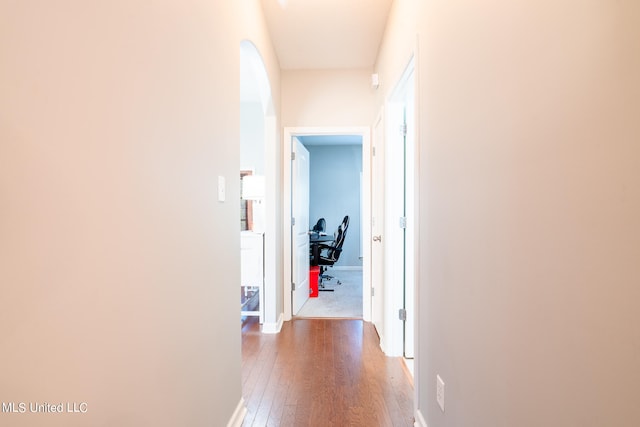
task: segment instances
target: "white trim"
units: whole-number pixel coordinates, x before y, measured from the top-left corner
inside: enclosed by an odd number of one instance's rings
[[[380,337],[379,342],[380,348],[384,354],[386,348],[387,348],[386,342],[384,336],[378,336]]]
[[[415,414],[415,419],[414,426],[417,427],[428,427],[425,419],[420,410],[418,409]]]
[[[291,156],[292,138],[296,136],[313,135],[362,135],[363,169],[363,177],[362,200],[363,210],[361,214],[362,233],[361,238],[364,244],[363,269],[363,321],[371,321],[371,238],[370,234],[371,204],[371,170],[370,166],[371,136],[371,128],[367,126],[349,127],[328,127],[285,127],[283,134],[283,162],[282,166],[283,172],[283,252],[284,256],[283,273],[284,321],[292,320],[291,299],[291,257],[292,253],[291,242]]]
[[[418,278],[416,271],[420,264],[417,249],[419,242],[418,228],[419,224],[419,178],[418,106],[416,58],[417,44],[411,54],[403,71],[385,100],[384,109],[385,160],[384,223],[384,271],[383,332],[385,337],[383,351],[388,356],[403,356],[405,351],[404,324],[397,321],[397,310],[402,307],[405,298],[412,298],[413,302],[407,306],[407,331],[412,341],[413,354],[415,358],[417,344],[416,337],[417,312],[416,307]],[[409,97],[413,97],[413,126],[409,127],[406,142],[406,163],[402,164],[402,153],[394,149],[403,139],[398,131],[403,119],[402,109],[407,105]],[[401,205],[403,201],[402,195],[392,190],[402,184],[401,174],[405,175],[406,192],[404,202],[409,210],[405,214],[407,221],[407,238],[403,239],[401,231],[397,225],[397,218],[402,215]],[[399,250],[403,245],[406,252],[404,263],[398,258]],[[408,290],[403,288],[403,274]]]
[[[291,220],[291,171],[292,133],[290,128],[284,128],[283,136],[282,165],[284,186],[282,195],[283,209],[282,214],[283,226],[282,231],[283,239],[282,243],[283,247],[283,306],[284,320],[289,321],[292,317],[291,299],[292,268],[291,261],[292,255],[291,238],[291,229],[292,225]]]
[[[371,217],[369,235],[377,234],[380,238],[384,233],[384,181],[383,177],[384,171],[384,149],[386,137],[384,130],[385,123],[384,104],[380,108],[377,116],[372,126],[372,149],[370,156],[371,177],[370,181],[371,189],[370,209]],[[384,316],[385,312],[384,299],[384,246],[382,241],[374,245],[372,236],[372,243],[369,247],[371,260],[368,273],[371,285],[371,321],[374,325],[380,339],[380,346],[383,352],[386,346],[384,346],[385,326]],[[377,290],[377,296],[373,296],[373,289]],[[375,175],[372,169],[376,166]],[[377,318],[374,321],[374,310]],[[376,259],[372,259],[375,253]],[[373,199],[376,194],[376,200]]]
[[[259,101],[262,106],[264,121],[263,131],[264,135],[264,173],[266,181],[266,189],[264,200],[264,219],[265,223],[264,236],[264,277],[261,306],[261,322],[275,322],[277,314],[277,271],[278,251],[277,244],[278,220],[278,185],[280,178],[280,171],[278,167],[278,119],[274,110],[270,79],[262,55],[253,40],[245,39],[240,42],[240,61],[241,67],[247,67],[252,78],[257,80],[258,92],[252,95],[256,98],[252,101]]]
[[[414,320],[414,378],[419,379],[421,371],[421,364],[423,359],[420,349],[420,326],[422,317],[426,313],[419,309],[420,293],[420,267],[421,263],[420,250],[420,241],[421,233],[420,226],[421,222],[420,205],[421,162],[420,119],[420,60],[419,35],[416,34],[414,53],[414,112],[415,130],[414,139],[415,143],[414,150],[414,172],[415,176],[414,189],[414,217],[416,220],[414,226],[414,281],[415,285],[414,292],[414,311],[415,315]],[[418,407],[420,400],[422,389],[419,381],[414,380],[414,408],[416,408],[416,418],[420,419],[424,427],[427,427],[426,421]]]
[[[264,300],[263,321],[270,322],[276,322],[278,313],[277,292],[278,283],[277,279],[278,251],[277,241],[279,205],[277,188],[279,187],[280,172],[278,168],[278,157],[277,148],[278,144],[277,125],[277,118],[273,115],[266,115],[265,120],[265,172],[266,176],[265,215],[264,258]]]
[[[247,410],[244,404],[244,399],[241,397],[239,402],[235,410],[227,424],[227,427],[241,427],[245,416],[247,412]]]
[[[283,313],[280,313],[279,317],[277,321],[278,322],[267,322],[263,323],[262,327],[261,332],[265,334],[276,334],[280,332],[282,328],[283,324]]]

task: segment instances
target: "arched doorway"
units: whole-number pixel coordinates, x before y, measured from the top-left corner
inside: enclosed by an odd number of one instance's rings
[[[263,294],[260,302],[262,306],[260,317],[262,322],[262,332],[269,333],[279,332],[282,320],[278,315],[278,300],[277,277],[277,241],[278,195],[277,191],[279,179],[278,169],[279,163],[276,144],[277,138],[276,118],[268,75],[263,60],[256,46],[251,41],[245,40],[240,43],[241,133],[241,163],[239,173],[262,177],[262,194],[256,196],[252,211],[252,222],[257,231],[264,233],[263,248]]]

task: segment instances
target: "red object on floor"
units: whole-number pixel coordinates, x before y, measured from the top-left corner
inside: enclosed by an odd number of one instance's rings
[[[320,270],[319,266],[311,266],[310,269],[309,278],[310,288],[309,293],[310,291],[310,297],[318,297],[318,282],[319,270]]]

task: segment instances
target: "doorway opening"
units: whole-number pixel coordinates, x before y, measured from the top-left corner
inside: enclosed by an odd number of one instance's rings
[[[362,270],[363,252],[361,235],[362,189],[362,135],[308,135],[296,137],[309,153],[309,233],[310,248],[309,253],[312,279],[310,297],[299,311],[294,310],[293,314],[299,317],[354,318],[363,318],[362,294],[363,290]],[[315,267],[316,273],[321,273],[317,279],[313,272]],[[318,291],[313,287],[318,284]]]
[[[335,278],[325,281],[326,291],[318,290],[319,298],[341,289],[338,281],[345,283],[340,277],[359,282],[358,294],[351,297],[357,298],[361,308],[358,312],[364,320],[370,320],[370,229],[369,225],[370,211],[370,129],[361,127],[340,128],[284,128],[283,164],[291,163],[292,167],[284,166],[284,239],[284,278],[291,278],[284,283],[284,311],[285,321],[296,315],[306,315],[303,308],[309,299],[309,261],[309,231],[316,223],[319,218],[325,218],[327,236],[333,237],[339,225],[343,225],[344,216],[349,216],[344,252],[340,256],[342,262],[330,269],[329,274]],[[309,158],[309,184],[301,184],[298,161],[305,157]],[[301,210],[300,203],[307,203],[305,215]],[[300,195],[300,191],[307,194],[309,201]],[[301,155],[296,152],[301,147],[305,150]],[[350,199],[345,202],[345,194],[350,195]],[[335,317],[353,317],[342,316],[336,311]],[[320,317],[331,317],[330,313]],[[308,186],[301,190],[299,185]]]
[[[277,129],[271,89],[266,69],[259,51],[252,42],[245,40],[240,43],[240,130],[241,164],[238,172],[242,179],[242,197],[239,201],[244,218],[240,218],[241,226],[241,305],[251,300],[251,307],[247,307],[246,314],[259,317],[263,333],[278,333],[282,318],[278,319],[277,295],[279,290],[277,286],[277,240],[279,224],[278,217],[279,204],[277,191],[279,179],[279,159],[276,141]]]

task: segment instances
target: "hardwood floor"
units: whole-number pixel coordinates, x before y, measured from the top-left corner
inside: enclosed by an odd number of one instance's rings
[[[367,426],[413,426],[413,388],[399,358],[387,358],[380,349],[377,335],[372,325],[361,320],[325,319],[297,319],[285,323],[280,334],[266,335],[260,333],[257,321],[249,320],[243,324],[242,343],[242,365],[243,395],[248,411],[242,426]]]

